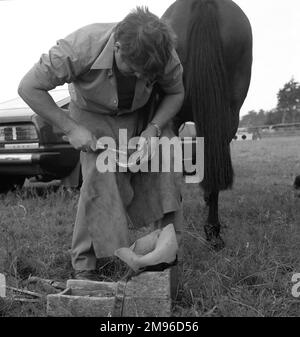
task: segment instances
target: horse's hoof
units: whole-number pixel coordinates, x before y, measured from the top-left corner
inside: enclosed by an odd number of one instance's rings
[[[225,246],[225,243],[220,235],[220,226],[218,226],[210,224],[206,224],[204,227],[206,238],[210,245],[213,250],[218,251],[222,250]]]
[[[209,244],[213,250],[217,252],[223,250],[221,249],[225,248],[225,243],[221,236],[219,234],[218,236],[209,241]]]

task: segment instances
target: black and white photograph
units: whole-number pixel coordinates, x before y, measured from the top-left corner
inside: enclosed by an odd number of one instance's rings
[[[300,317],[300,0],[0,0],[0,322],[10,318],[74,318],[97,318],[95,331],[102,333],[128,334],[152,332],[200,333],[202,319],[210,317]]]

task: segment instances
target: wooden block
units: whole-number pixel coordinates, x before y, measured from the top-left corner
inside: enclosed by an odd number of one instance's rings
[[[114,302],[114,297],[101,297],[85,295],[74,295],[71,288],[67,288],[65,291],[59,294],[51,295],[47,296],[47,316],[64,317],[110,317]]]
[[[170,280],[170,269],[160,272],[146,272],[132,278],[126,287],[125,293],[126,295],[124,305],[123,316],[128,317],[165,317],[170,316],[171,312]]]
[[[87,291],[93,293],[97,293],[102,294],[98,296],[106,297],[110,297],[115,295],[117,287],[117,282],[100,282],[85,280],[79,280],[71,279],[67,281],[67,288],[71,288],[73,292],[74,295],[78,295],[82,292],[86,292]]]
[[[71,316],[75,317],[82,316],[107,317],[112,315],[117,286],[117,282],[99,282],[83,280],[67,280],[67,288],[64,292],[57,294],[52,294],[47,296],[47,312],[48,316]],[[161,272],[145,272],[133,278],[126,284],[124,301],[123,314],[124,317],[164,317],[171,315],[171,288],[174,287],[175,278],[173,277],[174,271],[174,267]]]
[[[176,300],[177,296],[179,292],[181,279],[181,270],[180,266],[176,265],[170,269],[170,294],[171,298],[173,301]]]
[[[127,284],[126,289],[126,296],[130,297],[151,298],[170,298],[170,268],[162,272],[145,272],[137,276],[132,278]]]

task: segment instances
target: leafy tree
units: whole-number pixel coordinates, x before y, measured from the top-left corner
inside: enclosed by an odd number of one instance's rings
[[[260,126],[265,124],[266,116],[265,111],[261,109],[257,112],[253,110],[249,111],[247,115],[243,116],[240,122],[240,127],[251,127]]]
[[[282,112],[275,108],[270,111],[266,113],[266,119],[265,124],[268,125],[280,124],[282,120]]]
[[[247,115],[243,116],[240,122],[240,127],[254,127],[264,125],[268,125],[300,122],[300,84],[292,78],[291,80],[284,85],[282,89],[280,89],[277,95],[278,102],[277,107],[269,111],[265,111],[261,109],[257,112],[253,110],[249,111]]]
[[[280,89],[277,95],[278,100],[277,109],[281,115],[281,119],[279,123],[291,123],[300,122],[300,84],[293,79],[286,83],[282,89]]]

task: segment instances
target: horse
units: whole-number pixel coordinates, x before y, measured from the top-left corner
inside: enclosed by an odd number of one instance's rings
[[[239,113],[248,92],[251,77],[252,59],[252,29],[248,18],[238,5],[230,0],[176,0],[165,12],[162,16],[171,26],[177,37],[177,43],[176,50],[183,66],[183,77],[185,89],[185,99],[182,107],[174,121],[176,131],[185,121],[194,121],[198,137],[204,137],[204,176],[201,185],[204,190],[204,199],[208,208],[208,215],[204,228],[207,240],[215,250],[220,250],[226,245],[220,234],[220,226],[218,204],[220,191],[232,188],[234,173],[232,165],[230,150],[230,143],[237,131],[239,122]]]

